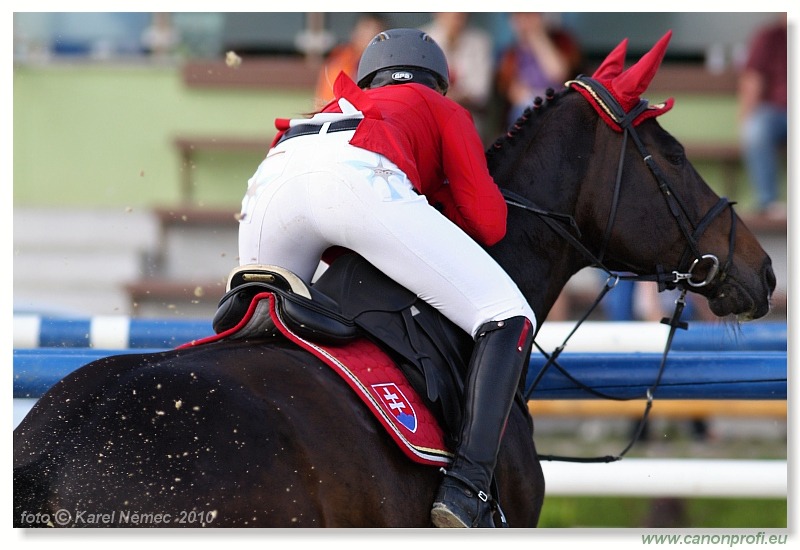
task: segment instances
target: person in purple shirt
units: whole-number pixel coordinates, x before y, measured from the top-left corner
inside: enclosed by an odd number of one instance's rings
[[[510,22],[515,35],[515,41],[500,54],[496,78],[497,91],[507,104],[506,124],[511,124],[521,115],[525,108],[531,105],[535,97],[544,97],[547,88],[558,90],[564,87],[564,82],[570,78],[577,76],[577,69],[581,62],[581,54],[577,42],[565,31],[548,25],[543,13],[532,12],[517,12],[510,15]]]

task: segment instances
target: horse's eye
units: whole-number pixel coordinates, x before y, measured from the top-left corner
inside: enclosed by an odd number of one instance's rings
[[[680,166],[684,163],[686,156],[682,153],[672,153],[666,155],[666,158],[669,163],[676,166]]]

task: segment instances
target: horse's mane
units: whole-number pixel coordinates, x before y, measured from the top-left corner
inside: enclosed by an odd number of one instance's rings
[[[526,195],[523,188],[527,188],[533,179],[558,169],[556,164],[565,157],[559,150],[567,139],[570,143],[574,136],[566,137],[565,130],[566,126],[559,124],[548,125],[543,122],[556,114],[553,109],[559,105],[570,89],[566,88],[557,92],[551,88],[546,90],[544,98],[537,96],[515,121],[484,151],[489,170],[496,182],[501,188],[513,190]],[[546,136],[541,132],[546,128],[550,128]]]
[[[545,106],[554,103],[556,99],[564,94],[567,90],[562,90],[557,94],[552,88],[548,88],[545,93],[545,99],[539,96],[535,97],[533,101],[507,130],[504,134],[500,135],[486,151],[487,160],[504,148],[508,144],[512,143],[519,136],[520,132],[530,126],[535,114],[540,114],[543,110]]]

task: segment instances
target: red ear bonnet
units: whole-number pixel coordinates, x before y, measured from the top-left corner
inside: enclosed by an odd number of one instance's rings
[[[615,48],[600,65],[592,76],[596,80],[601,81],[609,81],[622,73],[624,66],[627,51],[628,39],[626,38],[615,47]]]
[[[604,86],[618,102],[626,113],[636,106],[657,72],[664,57],[672,32],[668,31],[653,47],[650,51],[643,55],[637,63],[625,70],[624,65],[628,42],[626,37],[607,57],[591,77],[596,81]],[[649,106],[643,113],[636,118],[633,123],[634,127],[648,118],[658,116],[670,110],[675,102],[670,98],[663,103]],[[575,82],[570,82],[571,87],[581,92],[592,104],[604,120],[616,130],[621,130],[617,124],[597,102],[596,98],[587,90]]]

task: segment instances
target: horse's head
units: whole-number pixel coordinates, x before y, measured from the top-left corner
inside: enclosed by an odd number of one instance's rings
[[[557,236],[519,209],[510,210],[508,236],[491,251],[522,288],[538,315],[546,312],[568,278],[581,267],[592,264],[657,280],[661,288],[682,287],[705,296],[716,316],[736,315],[742,320],[763,317],[769,310],[769,300],[776,283],[770,258],[735,213],[731,202],[716,195],[687,159],[683,146],[657,123],[656,117],[671,109],[673,100],[654,105],[640,98],[660,66],[670,37],[670,32],[634,65],[623,71],[627,40],[621,43],[590,78],[581,76],[569,83],[569,89],[545,101],[539,100],[488,152],[489,167],[499,184],[543,209],[573,215],[581,243],[557,244],[566,235]],[[523,246],[540,258],[543,267],[518,262]],[[548,281],[547,289],[542,289],[542,280]]]
[[[706,297],[713,312],[719,316],[735,314],[744,320],[762,317],[769,311],[769,300],[776,283],[770,258],[733,210],[733,203],[716,195],[691,164],[681,144],[658,124],[656,117],[672,108],[672,100],[653,106],[640,97],[656,73],[670,37],[670,32],[633,66],[622,71],[626,42],[622,42],[590,78],[581,77],[570,83],[593,107],[597,115],[594,161],[590,165],[584,185],[592,190],[581,194],[576,209],[576,218],[591,219],[594,240],[607,267],[643,274],[656,274],[661,287],[685,287]],[[619,162],[612,182],[608,179],[610,158]]]

